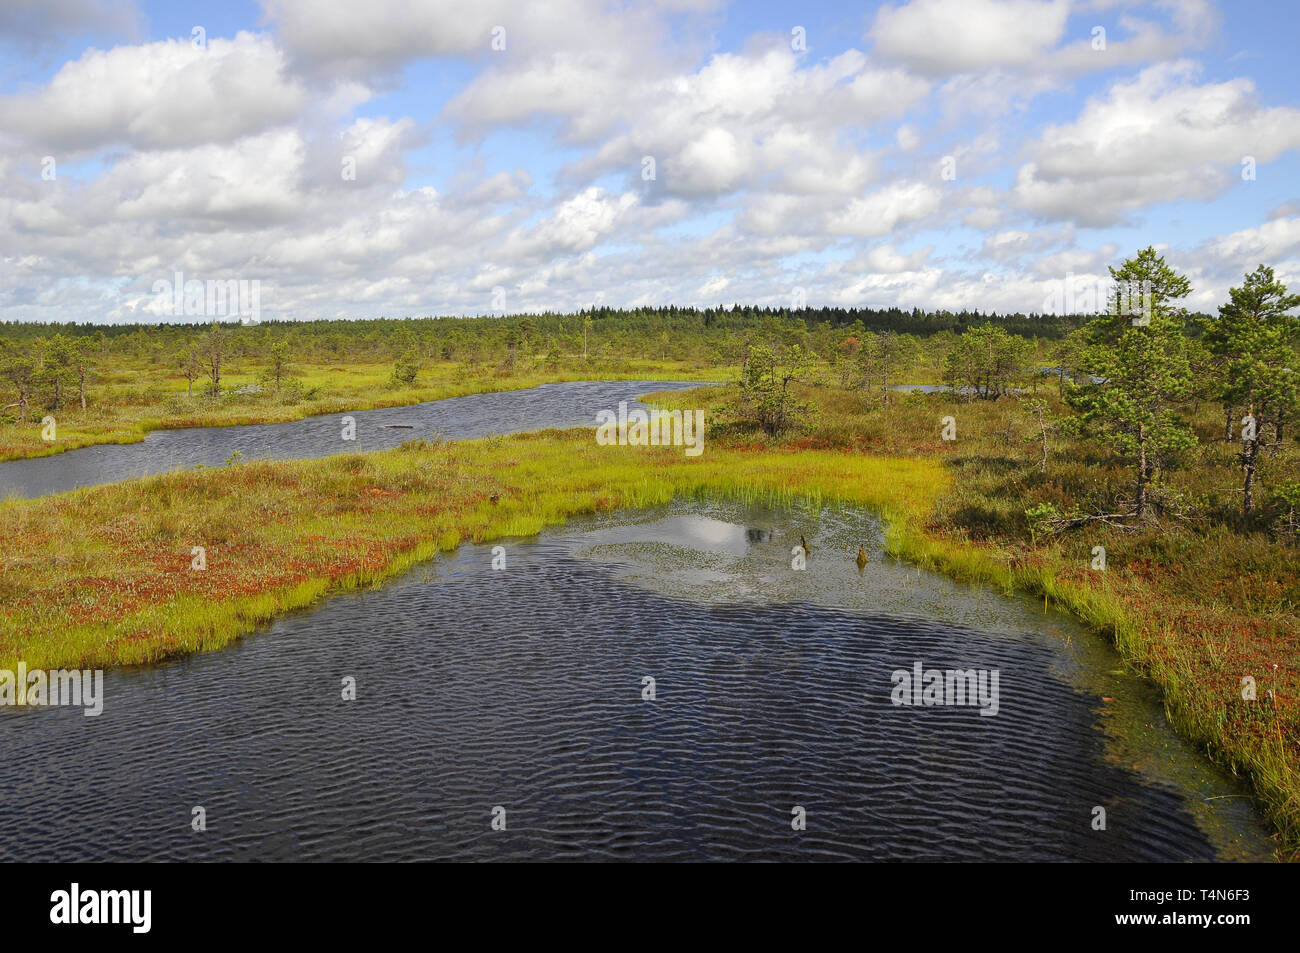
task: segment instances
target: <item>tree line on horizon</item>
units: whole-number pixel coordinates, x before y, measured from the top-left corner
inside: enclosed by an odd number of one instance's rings
[[[944,331],[958,332],[993,321],[1020,336],[1057,339],[1080,327],[1090,316],[1086,314],[1004,313],[974,309],[957,311],[892,308],[849,308],[811,307],[799,309],[735,304],[729,307],[706,308],[675,306],[627,308],[593,307],[576,311],[467,316],[442,316],[317,319],[302,321],[268,321],[253,325],[220,322],[231,328],[317,335],[346,328],[343,334],[361,336],[397,334],[405,327],[418,336],[455,336],[457,330],[472,333],[525,326],[546,334],[574,334],[587,319],[606,330],[614,326],[636,332],[650,328],[679,332],[738,331],[760,326],[766,320],[774,317],[784,323],[800,321],[810,327],[823,323],[839,329],[859,322],[870,329],[889,330],[923,337]],[[0,338],[15,342],[54,335],[102,337],[111,342],[144,331],[166,337],[209,327],[210,321],[126,323],[0,321]]]

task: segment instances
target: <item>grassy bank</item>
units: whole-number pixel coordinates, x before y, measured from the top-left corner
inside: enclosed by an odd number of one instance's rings
[[[880,509],[902,524],[915,525],[948,477],[933,462],[853,456],[828,451],[814,454],[723,451],[689,459],[679,449],[600,447],[589,432],[553,432],[459,443],[412,443],[396,450],[304,461],[257,462],[210,470],[171,474],[28,501],[0,503],[0,669],[24,659],[30,667],[110,666],[140,663],[220,647],[277,613],[308,604],[328,590],[371,584],[435,553],[469,541],[532,535],[575,514],[664,503],[676,496],[707,495],[845,501]],[[205,551],[206,570],[191,569],[194,546]]]

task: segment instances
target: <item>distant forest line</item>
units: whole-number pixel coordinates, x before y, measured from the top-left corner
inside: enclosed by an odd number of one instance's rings
[[[262,329],[277,340],[282,336],[312,338],[335,332],[354,338],[409,333],[418,338],[453,339],[480,333],[509,337],[511,332],[529,337],[580,335],[585,320],[590,320],[594,329],[607,335],[676,333],[697,333],[707,338],[711,333],[744,331],[759,328],[774,319],[784,326],[801,324],[811,332],[823,324],[837,330],[859,323],[868,331],[890,331],[924,337],[945,332],[955,333],[992,323],[1020,337],[1058,340],[1083,327],[1095,314],[1037,314],[883,308],[820,308],[792,309],[735,305],[718,308],[665,307],[624,309],[600,307],[565,313],[550,312],[464,317],[424,317],[274,321],[239,326],[244,330]],[[14,342],[39,339],[55,333],[78,336],[99,335],[110,341],[135,335],[181,338],[207,326],[208,322],[197,320],[188,322],[114,324],[42,322],[0,322],[0,335]],[[1188,336],[1199,337],[1201,326],[1211,316],[1194,313],[1188,315]],[[232,327],[238,322],[221,320]]]

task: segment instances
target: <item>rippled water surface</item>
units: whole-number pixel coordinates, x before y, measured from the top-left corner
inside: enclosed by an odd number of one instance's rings
[[[89,447],[37,459],[0,462],[0,495],[36,496],[203,465],[221,465],[237,451],[246,459],[276,459],[320,457],[345,452],[387,449],[416,438],[466,439],[525,430],[596,425],[596,413],[603,409],[616,410],[620,400],[637,407],[636,396],[655,391],[699,387],[700,382],[594,381],[546,384],[531,389],[471,395],[401,407],[348,412],[355,421],[355,441],[342,440],[344,414],[324,415],[281,424],[196,428],[152,431],[140,443]]]
[[[963,587],[883,558],[876,520],[861,512],[808,514],[732,504],[679,503],[657,511],[588,518],[528,541],[504,541],[505,569],[492,570],[492,546],[465,546],[375,591],[342,595],[272,625],[230,649],[158,667],[107,673],[105,712],[95,719],[70,710],[4,711],[0,718],[0,859],[237,859],[663,859],[1190,860],[1268,858],[1268,841],[1244,793],[1173,736],[1151,694],[1100,641],[1040,605]],[[893,706],[891,673],[920,661],[927,667],[999,670],[999,712],[984,718],[972,707]],[[806,571],[792,571],[790,549],[803,533],[812,547]],[[189,829],[195,805],[206,808],[207,831]],[[343,677],[356,677],[358,699],[341,699]],[[872,559],[861,573],[852,558],[862,542]],[[491,830],[492,809],[505,808],[506,830]],[[1095,806],[1106,807],[1107,830],[1092,829]],[[806,810],[807,829],[791,829],[793,807]],[[646,677],[655,679],[655,700],[642,698]]]

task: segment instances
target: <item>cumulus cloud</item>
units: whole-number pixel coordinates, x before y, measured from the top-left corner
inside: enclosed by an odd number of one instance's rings
[[[684,197],[719,196],[756,186],[775,187],[792,194],[859,192],[873,178],[873,156],[844,143],[845,133],[896,117],[927,95],[929,84],[898,69],[875,70],[862,52],[852,49],[821,63],[804,67],[789,46],[772,44],[737,54],[717,54],[696,70],[632,75],[617,56],[588,57],[584,67],[601,72],[596,80],[569,84],[563,74],[572,65],[558,56],[520,68],[504,66],[480,77],[448,106],[448,116],[474,129],[492,121],[509,124],[539,113],[563,121],[566,139],[583,142],[601,132],[594,150],[571,164],[568,171],[576,180],[614,170],[639,171],[646,157],[655,160],[655,195]],[[546,101],[544,109],[526,109],[526,103]],[[613,87],[620,92],[613,99],[602,92]],[[551,95],[550,89],[567,88],[566,95]]]
[[[1207,0],[1158,0],[1148,8],[1169,22],[1164,24],[1142,16],[1129,7],[1108,30],[1096,21],[1112,4],[1082,2],[1078,0],[912,0],[907,4],[881,6],[868,33],[876,53],[930,76],[981,73],[999,83],[1013,75],[1019,83],[1029,76],[1064,78],[1072,74],[1111,69],[1171,57],[1202,44],[1212,36],[1217,17]],[[1088,15],[1086,26],[1079,17]]]
[[[1257,227],[1239,230],[1223,236],[1217,237],[1204,246],[1203,251],[1226,265],[1235,265],[1243,271],[1253,270],[1253,265],[1290,258],[1300,254],[1300,216],[1273,219]]]
[[[637,203],[637,197],[630,193],[614,196],[597,187],[592,187],[560,204],[553,213],[534,226],[517,231],[507,239],[506,248],[511,257],[527,262],[589,250],[613,231],[621,216]]]
[[[282,55],[268,36],[242,32],[232,39],[212,38],[204,47],[187,40],[172,39],[139,46],[119,46],[107,51],[93,49],[62,67],[43,90],[0,97],[0,125],[42,147],[79,151],[116,144],[145,149],[184,147],[199,143],[225,141],[293,121],[307,104],[307,92],[301,81],[285,74]]]
[[[895,183],[852,201],[842,210],[828,214],[826,227],[833,234],[873,237],[888,234],[903,225],[917,221],[937,211],[940,206],[940,194],[936,188],[925,183],[904,181]]]
[[[915,0],[902,6],[883,6],[877,13],[870,32],[878,53],[904,61],[923,71],[934,73],[968,72],[992,67],[1025,65],[1041,59],[1062,39],[1070,9],[1069,0]]]
[[[340,72],[357,73],[394,70],[410,59],[422,56],[469,53],[488,49],[492,28],[505,20],[510,4],[491,0],[369,0],[365,4],[342,0],[263,0],[264,15],[276,30],[280,40],[301,65],[328,67]]]
[[[1237,164],[1245,153],[1265,162],[1300,144],[1300,110],[1288,107],[1264,107],[1258,102],[1253,82],[1244,78],[1213,84],[1196,85],[1199,66],[1186,60],[1145,69],[1131,81],[1116,83],[1104,98],[1090,100],[1074,123],[1049,127],[1037,147],[1038,163],[1044,176],[1062,177],[1088,175],[1099,177],[1129,173],[1151,167],[1210,162]]]
[[[659,30],[660,16],[649,2],[615,6],[598,0],[550,0],[545,4],[522,4],[508,0],[371,0],[360,4],[350,0],[262,0],[264,15],[295,64],[306,73],[363,77],[396,73],[411,60],[451,56],[487,60],[528,61],[566,51],[636,50],[636,42],[647,43]]]
[[[1197,85],[1198,66],[1186,60],[1147,68],[1131,80],[1115,83],[1106,95],[1089,101],[1075,122],[1048,127],[1030,149],[1033,159],[1019,169],[1012,201],[1043,218],[1071,220],[1100,227],[1120,221],[1126,211],[1180,198],[1209,199],[1221,193],[1240,176],[1243,161],[1267,162],[1300,145],[1300,110],[1284,106],[1266,107],[1258,102],[1252,81],[1244,79]]]

